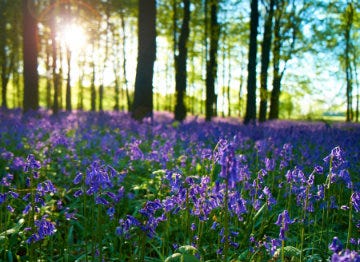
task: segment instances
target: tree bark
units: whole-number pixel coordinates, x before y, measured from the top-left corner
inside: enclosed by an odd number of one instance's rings
[[[135,85],[135,90],[134,101],[132,111],[132,117],[137,120],[141,120],[145,117],[152,115],[153,107],[153,80],[154,64],[156,57],[156,0],[139,0],[138,39],[138,58]]]
[[[71,101],[71,51],[69,50],[67,50],[67,74],[66,91],[66,111],[70,111],[72,110]]]
[[[53,98],[53,106],[52,108],[54,116],[58,113],[59,109],[59,98],[60,80],[60,76],[58,72],[57,63],[57,51],[56,30],[56,26],[55,19],[52,19],[52,24],[51,29],[50,27],[51,32],[52,54],[52,64],[53,84],[54,91]]]
[[[281,85],[281,79],[282,75],[280,71],[280,62],[281,40],[281,34],[280,29],[281,25],[280,24],[281,17],[282,16],[278,15],[275,17],[274,30],[274,35],[273,58],[273,88],[271,93],[270,110],[269,115],[269,119],[278,119],[279,115],[279,104]],[[281,7],[277,6],[277,12],[282,12]]]
[[[28,5],[30,4],[30,0],[23,0],[23,51],[24,73],[24,90],[23,111],[26,112],[30,110],[37,110],[39,106],[38,71],[37,72],[38,62],[37,60],[38,54],[37,38],[38,34],[37,21],[31,14]]]
[[[218,45],[220,33],[220,29],[217,18],[218,11],[219,5],[218,0],[210,0],[210,42],[209,59],[206,64],[206,99],[205,120],[210,122],[212,118],[216,113],[216,105],[215,82],[217,74],[217,57]]]
[[[273,20],[275,0],[270,0],[269,11],[267,15],[266,20],[264,26],[264,30],[262,46],[261,64],[260,83],[260,102],[259,117],[259,121],[262,122],[266,121],[267,104],[268,96],[267,86],[268,70],[270,58],[271,45],[272,39],[272,20]]]
[[[189,34],[190,10],[190,0],[183,0],[184,12],[183,19],[178,46],[178,55],[175,55],[175,68],[176,90],[176,96],[175,115],[175,119],[179,121],[183,121],[186,116],[186,109],[184,101],[184,97],[186,93],[187,77],[187,62],[188,50],[187,46]]]
[[[247,96],[246,111],[244,120],[244,124],[248,124],[248,123],[256,121],[256,67],[257,45],[257,30],[259,17],[258,4],[258,0],[251,0],[251,13],[250,30],[249,53],[248,69],[247,92]]]
[[[346,98],[347,104],[346,117],[346,121],[349,122],[353,120],[353,108],[352,104],[353,96],[353,75],[350,56],[352,42],[351,35],[351,31],[353,23],[353,18],[354,12],[353,8],[352,3],[348,3],[348,5],[346,9],[346,22],[344,35],[345,35],[345,63],[346,85]]]

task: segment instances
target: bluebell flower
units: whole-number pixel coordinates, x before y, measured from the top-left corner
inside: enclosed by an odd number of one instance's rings
[[[6,197],[7,197],[6,193],[0,193],[0,204],[4,203],[6,201]]]
[[[26,162],[24,167],[24,171],[27,172],[31,170],[37,170],[41,168],[41,166],[40,162],[36,160],[34,155],[31,154],[27,156]]]
[[[101,196],[97,196],[95,199],[95,203],[97,204],[106,205],[104,206],[109,205],[109,201],[105,199],[105,198]]]
[[[81,196],[83,193],[83,192],[80,188],[80,190],[75,191],[73,195],[75,196],[73,197],[77,197],[76,198]]]
[[[351,196],[351,204],[353,205],[354,209],[356,212],[360,212],[360,192],[353,192]]]
[[[339,254],[335,253],[331,256],[331,262],[360,262],[360,254],[355,251],[345,250],[344,252]]]
[[[76,176],[73,181],[74,184],[76,185],[80,183],[81,183],[83,175],[80,171]]]
[[[112,186],[112,182],[105,166],[101,165],[99,161],[94,161],[87,169],[85,181],[85,184],[90,188],[86,191],[88,195],[91,195],[97,192],[101,189],[104,189],[109,188]]]
[[[106,214],[107,212],[107,215],[111,218],[109,219],[113,219],[115,214],[115,208],[113,207],[109,207],[107,210]]]
[[[279,214],[277,221],[274,223],[281,228],[280,229],[279,237],[281,240],[285,240],[285,234],[289,229],[289,225],[293,223],[293,220],[290,219],[289,214],[287,210],[284,210],[283,212]]]
[[[343,246],[342,242],[337,238],[339,237],[334,237],[330,245],[329,244],[329,248],[332,252],[337,253],[338,253],[343,250]]]
[[[345,184],[347,188],[352,189],[353,187],[353,183],[352,183],[350,175],[347,169],[342,169],[341,171],[340,169],[338,176]]]
[[[7,205],[7,210],[11,213],[12,213],[16,210],[10,205]]]
[[[329,165],[331,161],[331,168],[330,173],[338,169],[345,164],[346,164],[346,161],[344,157],[345,156],[345,152],[338,146],[331,150],[331,153],[323,159],[325,163],[329,163]]]
[[[72,212],[68,211],[71,210],[67,207],[64,213],[65,217],[65,219],[69,221],[70,220],[77,220],[76,216],[77,212],[77,210],[75,210]]]
[[[266,171],[273,171],[275,168],[275,161],[274,159],[266,158],[265,159],[265,167]]]
[[[194,223],[192,223],[190,229],[193,231],[197,230],[196,229],[196,224]]]
[[[55,234],[56,230],[55,226],[51,221],[47,220],[47,216],[43,216],[40,220],[35,220],[34,223],[37,229],[37,232],[33,234],[28,238],[26,242],[30,244],[31,243],[39,241],[43,239],[47,236],[49,236]]]
[[[26,205],[26,206],[23,211],[22,213],[23,215],[27,215],[31,209],[32,209],[31,204],[30,204]]]

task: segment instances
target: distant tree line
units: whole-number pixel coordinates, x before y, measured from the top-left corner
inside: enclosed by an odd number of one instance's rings
[[[127,110],[138,120],[151,115],[154,110],[172,111],[176,120],[183,121],[188,114],[203,114],[208,122],[216,115],[228,116],[235,115],[243,118],[245,123],[279,118],[282,112],[292,116],[295,101],[305,96],[315,96],[319,92],[332,92],[325,87],[314,88],[315,84],[311,82],[313,73],[300,68],[296,72],[287,70],[294,62],[306,64],[309,57],[315,60],[315,75],[322,75],[325,66],[336,65],[336,79],[345,86],[338,94],[346,106],[346,121],[359,121],[359,77],[358,72],[360,41],[360,2],[353,0],[342,1],[302,0],[169,0],[107,0],[75,0],[3,0],[0,4],[0,56],[1,104],[3,108],[22,107],[24,112],[44,107],[52,110],[55,115],[61,110],[71,111],[76,103],[76,109],[105,110],[110,102],[112,110]],[[71,44],[66,44],[60,32],[70,23],[77,23],[85,29],[87,37],[87,47],[81,47],[76,55],[71,49]],[[134,80],[129,78],[134,71]]]

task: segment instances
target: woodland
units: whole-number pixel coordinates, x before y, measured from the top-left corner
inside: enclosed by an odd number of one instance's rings
[[[353,0],[108,0],[0,0],[0,76],[1,80],[0,137],[0,261],[69,261],[230,262],[296,261],[360,262],[360,155],[359,94],[360,2]]]
[[[359,79],[357,66],[359,62],[359,4],[355,1],[237,1],[233,0],[173,1],[80,1],[60,0],[25,1],[16,0],[1,2],[1,34],[0,44],[2,107],[30,109],[46,108],[56,113],[60,110],[124,110],[130,112],[137,118],[141,118],[154,110],[173,112],[176,120],[184,120],[187,115],[198,115],[210,120],[214,116],[234,116],[248,121],[284,118],[295,118],[310,119],[337,116],[346,121],[358,121],[359,101]]]

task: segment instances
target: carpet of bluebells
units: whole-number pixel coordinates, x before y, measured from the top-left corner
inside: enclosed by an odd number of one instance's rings
[[[153,121],[136,122],[128,114],[120,112],[84,112],[62,113],[56,116],[44,111],[23,115],[19,110],[0,110],[0,261],[360,261],[360,126],[355,124],[314,122],[276,121],[246,126],[234,119],[215,119],[211,123],[192,117],[182,123],[174,122],[171,115],[164,113],[155,113]]]

